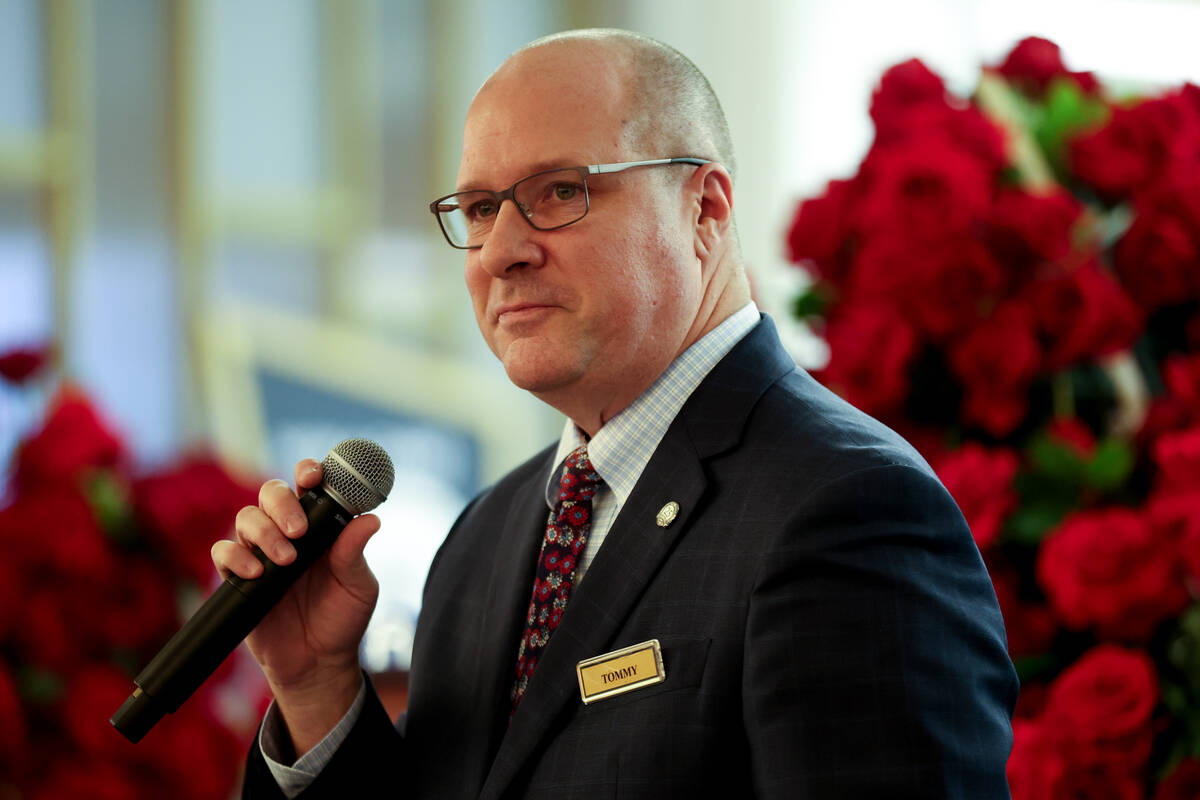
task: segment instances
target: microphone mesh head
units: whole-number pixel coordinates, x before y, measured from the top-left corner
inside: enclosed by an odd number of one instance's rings
[[[356,515],[372,510],[385,500],[393,485],[394,479],[394,468],[389,456],[381,446],[371,440],[355,438],[343,441],[330,450],[322,463],[324,471],[323,488],[348,510]]]

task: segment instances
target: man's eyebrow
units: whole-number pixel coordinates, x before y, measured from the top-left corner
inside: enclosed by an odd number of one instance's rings
[[[557,158],[537,161],[527,166],[517,180],[543,171],[560,168],[586,166],[590,163],[568,158]],[[462,183],[456,188],[456,192],[468,191],[486,188],[477,181],[469,180]]]

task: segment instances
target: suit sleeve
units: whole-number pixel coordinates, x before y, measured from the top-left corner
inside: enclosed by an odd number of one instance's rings
[[[368,677],[367,694],[362,711],[357,721],[338,750],[309,786],[297,796],[295,800],[322,800],[347,797],[368,798],[379,796],[397,797],[396,787],[406,784],[407,762],[403,738],[388,716]],[[255,736],[247,762],[242,794],[243,800],[286,800],[263,758]]]
[[[803,499],[772,545],[766,548],[751,599],[746,628],[743,714],[750,745],[755,795],[766,798],[1009,798],[1004,768],[1011,746],[1010,718],[1018,691],[995,594],[969,530],[949,494],[932,475],[912,466],[887,465],[861,469],[820,487]]]

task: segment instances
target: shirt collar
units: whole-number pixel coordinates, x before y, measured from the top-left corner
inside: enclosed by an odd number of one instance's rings
[[[586,444],[592,466],[616,496],[619,506],[623,506],[646,465],[671,423],[690,395],[716,365],[759,321],[760,315],[756,305],[752,301],[729,317],[676,358],[651,386],[632,403],[603,425],[590,442],[570,419],[566,420],[555,457],[555,465],[547,479],[546,500],[552,510],[558,495],[558,481],[565,459],[580,446]]]

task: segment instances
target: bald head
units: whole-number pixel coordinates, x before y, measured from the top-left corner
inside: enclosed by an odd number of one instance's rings
[[[522,56],[552,49],[569,48],[577,59],[578,70],[590,72],[600,65],[612,70],[623,91],[624,124],[622,136],[626,144],[641,157],[698,156],[721,163],[734,176],[735,162],[731,138],[723,110],[707,79],[688,58],[670,46],[649,37],[618,29],[588,29],[557,33],[534,41],[517,50],[493,77],[522,63]]]

